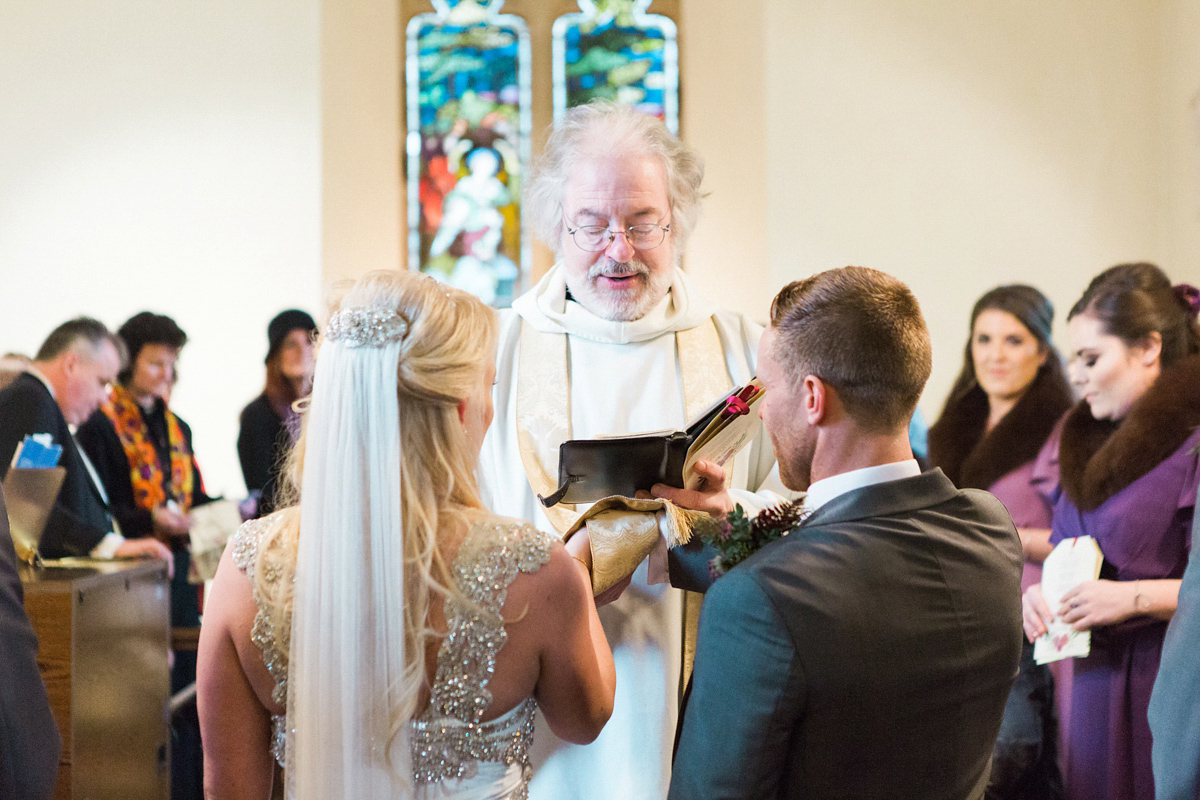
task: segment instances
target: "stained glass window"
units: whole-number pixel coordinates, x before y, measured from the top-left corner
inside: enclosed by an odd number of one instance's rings
[[[531,263],[529,236],[521,224],[521,181],[530,157],[531,106],[530,37],[522,18],[498,12],[504,0],[433,0],[434,12],[412,17],[406,30],[408,264],[503,308],[525,287]]]
[[[579,12],[558,17],[553,26],[553,63],[554,115],[557,120],[566,109],[599,98],[620,102],[660,117],[673,133],[678,133],[678,52],[675,23],[667,16],[645,13],[652,0],[578,0]]]

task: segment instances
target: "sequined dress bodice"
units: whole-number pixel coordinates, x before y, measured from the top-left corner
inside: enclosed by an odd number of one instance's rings
[[[488,516],[470,526],[453,563],[454,578],[466,601],[451,597],[444,602],[447,631],[440,648],[428,707],[411,725],[412,761],[417,787],[443,783],[458,790],[446,796],[524,798],[530,771],[527,754],[532,737],[536,702],[530,697],[494,720],[480,721],[493,700],[488,685],[494,672],[496,656],[508,637],[500,617],[509,587],[519,572],[534,572],[548,561],[553,537],[522,522]],[[275,683],[272,696],[279,705],[286,705],[289,621],[267,597],[281,581],[291,582],[296,551],[271,534],[280,521],[274,515],[245,523],[231,541],[234,563],[252,580],[261,569],[267,592],[255,586],[254,597],[258,610],[251,634]],[[283,716],[274,718],[276,759],[283,763],[286,726]],[[491,786],[504,786],[502,793],[459,794],[477,779]]]

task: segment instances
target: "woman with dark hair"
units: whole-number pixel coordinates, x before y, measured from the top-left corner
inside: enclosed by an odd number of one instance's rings
[[[963,366],[937,422],[929,430],[930,464],[941,468],[959,487],[987,489],[1005,504],[1020,532],[1025,559],[1022,589],[1040,581],[1041,563],[1049,551],[1051,504],[1032,484],[1034,461],[1061,416],[1073,402],[1062,364],[1050,341],[1054,308],[1039,290],[1027,285],[1008,285],[989,290],[973,306]],[[1031,644],[1023,649],[1019,674],[1008,700],[994,752],[988,797],[1061,798],[1062,781],[1057,762],[1053,680],[1047,667],[1034,664]]]
[[[190,427],[168,409],[166,399],[174,382],[175,363],[188,337],[170,317],[143,311],[128,320],[117,332],[129,349],[129,362],[118,374],[117,383],[111,387],[109,399],[79,428],[76,437],[95,466],[108,493],[112,511],[125,537],[133,538],[153,535],[168,542],[174,537],[185,537],[189,529],[188,510],[203,494],[192,451]]]
[[[299,310],[289,309],[277,314],[268,325],[269,350],[266,359],[266,383],[263,392],[242,410],[240,417],[240,428],[237,444],[239,459],[247,489],[256,502],[252,516],[257,518],[268,515],[279,505],[282,469],[287,456],[299,435],[299,417],[292,407],[294,402],[310,393],[314,364],[312,340],[318,329],[311,315]]]
[[[1038,583],[1026,590],[1023,601],[1025,632],[1031,641],[1042,635],[1054,617],[1092,635],[1090,655],[1074,660],[1067,745],[1063,761],[1067,795],[1078,800],[1154,797],[1147,705],[1158,668],[1167,622],[1175,612],[1181,579],[1188,559],[1190,533],[1200,475],[1200,339],[1194,287],[1172,286],[1164,273],[1153,264],[1121,264],[1096,276],[1068,316],[1071,347],[1070,378],[1083,397],[1061,422],[1037,459],[1035,473],[1054,502],[1051,544],[1083,535],[1093,536],[1105,557],[1100,579],[1082,583],[1066,593],[1057,609],[1048,607]]]
[[[193,454],[191,429],[169,409],[167,401],[174,382],[176,360],[188,337],[171,317],[144,311],[131,317],[117,332],[129,351],[129,360],[110,389],[109,398],[77,431],[76,437],[106,488],[113,516],[126,538],[155,537],[171,547],[174,563],[170,602],[171,627],[196,627],[200,625],[199,587],[189,582],[190,560],[188,535],[191,526],[190,509],[208,500]],[[173,798],[200,797],[201,787],[201,763],[198,723],[193,706],[188,717],[176,720],[172,756]],[[196,652],[181,650],[175,653],[171,677],[172,692],[180,691],[195,680]]]

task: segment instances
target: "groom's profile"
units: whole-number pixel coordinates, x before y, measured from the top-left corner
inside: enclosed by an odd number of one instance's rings
[[[671,551],[672,582],[687,589],[708,589],[701,615],[692,687],[685,705],[669,794],[671,800],[702,798],[977,798],[985,793],[989,760],[1020,653],[1020,543],[1012,521],[1000,501],[981,491],[959,490],[938,470],[921,473],[908,445],[907,426],[931,369],[931,342],[916,299],[904,284],[880,271],[848,266],[787,285],[774,300],[759,354],[759,376],[768,390],[760,408],[784,481],[791,490],[807,490],[807,519],[714,582],[708,576],[708,550],[694,546]]]

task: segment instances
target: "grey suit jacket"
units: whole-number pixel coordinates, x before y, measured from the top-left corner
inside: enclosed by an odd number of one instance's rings
[[[1152,758],[1156,797],[1160,800],[1179,800],[1200,798],[1200,670],[1196,667],[1200,651],[1200,513],[1194,513],[1189,561],[1183,577],[1176,611],[1167,630],[1160,663],[1149,706],[1149,722],[1153,738]],[[1200,510],[1200,491],[1195,506]]]
[[[57,775],[61,741],[36,661],[38,642],[23,606],[23,588],[17,572],[15,552],[9,532],[7,512],[0,489],[0,798],[7,800],[43,800],[52,796]]]
[[[684,713],[669,795],[672,800],[706,798],[906,798],[962,800],[982,796],[1004,704],[1017,671],[1022,635],[1020,601],[1021,547],[1010,516],[997,499],[982,491],[957,489],[938,469],[915,477],[861,488],[829,501],[786,537],[769,545],[711,585],[702,608],[693,682]],[[705,553],[674,553],[672,575],[686,586],[706,583]]]

